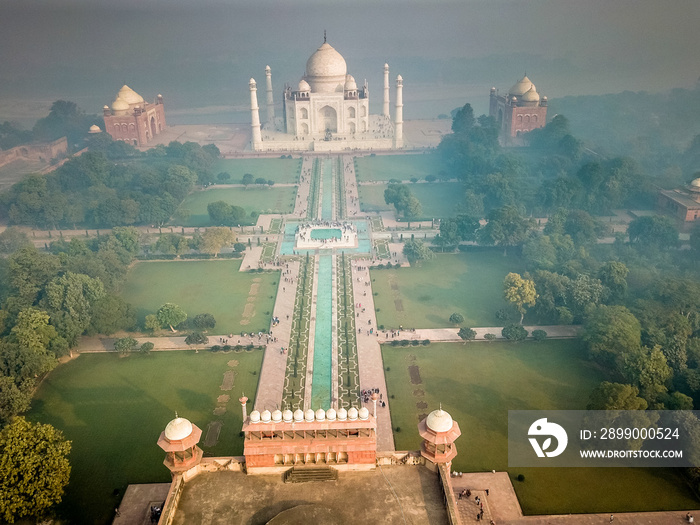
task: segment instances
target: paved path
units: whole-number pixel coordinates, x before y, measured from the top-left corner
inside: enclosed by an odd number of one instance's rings
[[[413,340],[411,339],[423,340],[428,339],[434,342],[464,342],[458,335],[458,328],[436,328],[432,329],[416,329],[415,331],[405,330],[401,332],[394,338],[400,340],[404,339]],[[528,338],[531,338],[532,331],[537,329],[544,330],[547,334],[547,338],[551,339],[574,338],[579,336],[582,329],[582,325],[550,325],[534,326],[523,326],[528,332]],[[477,327],[472,329],[477,333],[475,341],[486,341],[484,335],[490,333],[495,335],[497,339],[504,339],[501,333],[503,327]],[[380,334],[380,340],[383,342],[392,340],[391,334],[387,331]]]
[[[379,388],[387,407],[377,407],[377,451],[395,451],[390,413],[390,405],[387,393],[383,362],[380,345],[375,334],[369,335],[369,329],[373,328],[376,333],[376,318],[369,270],[358,270],[358,266],[365,268],[369,260],[354,259],[352,265],[353,300],[356,307],[356,325],[361,331],[357,336],[358,365],[361,389]],[[371,401],[367,406],[371,413],[373,409]],[[358,309],[357,304],[362,304]]]
[[[307,211],[310,189],[310,182],[311,180],[314,157],[310,156],[303,156],[299,185],[297,192],[294,211],[291,215],[292,218],[305,218],[307,215]]]
[[[254,407],[261,412],[266,409],[272,411],[276,409],[282,409],[281,405],[283,395],[287,360],[289,353],[281,353],[280,348],[288,348],[292,326],[294,305],[298,281],[300,261],[290,261],[282,271],[276,301],[273,311],[273,315],[278,317],[280,321],[278,325],[272,328],[273,334],[279,341],[267,346],[264,357]],[[295,282],[289,283],[290,277]]]
[[[342,157],[342,162],[344,169],[344,179],[346,206],[346,214],[347,218],[361,217],[362,213],[360,209],[360,204],[358,190],[358,183],[357,183],[353,156],[346,155]]]
[[[509,476],[506,472],[480,472],[478,473],[466,473],[461,477],[452,477],[451,481],[460,516],[465,524],[474,523],[488,524],[491,518],[498,525],[598,525],[609,524],[611,513],[524,516]],[[679,525],[686,522],[686,511],[665,511],[663,512],[646,512],[614,513],[613,525]],[[478,508],[474,500],[477,495],[484,501],[484,518],[490,517],[485,521],[476,522],[476,514]],[[472,491],[471,498],[459,499],[458,495],[464,488]],[[484,494],[489,488],[489,495]]]

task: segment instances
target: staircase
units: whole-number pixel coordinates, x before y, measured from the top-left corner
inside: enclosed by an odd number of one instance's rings
[[[332,481],[337,480],[337,472],[335,469],[328,467],[295,467],[285,471],[283,479],[285,483],[298,483],[322,481]]]

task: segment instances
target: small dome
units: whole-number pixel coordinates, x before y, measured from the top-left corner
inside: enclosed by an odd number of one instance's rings
[[[314,420],[315,414],[313,410],[311,409],[307,409],[304,414],[305,416],[305,421],[308,422],[313,422]]]
[[[402,81],[403,79],[401,75],[399,74],[397,77],[397,81]]]
[[[522,101],[527,102],[539,102],[540,98],[539,94],[537,92],[534,88],[534,86],[526,92],[522,97]]]
[[[280,410],[276,410],[272,412],[271,417],[273,422],[278,423],[282,421],[282,413]]]
[[[288,423],[293,421],[293,414],[291,410],[285,410],[282,415],[283,420]]]
[[[306,80],[303,79],[299,81],[298,90],[300,92],[309,92],[311,88],[310,87],[310,86]]]
[[[303,421],[304,417],[304,412],[300,409],[298,409],[294,412],[293,417],[295,422],[299,422]]]
[[[250,78],[249,83],[250,86],[255,87],[256,85],[256,80],[255,82],[254,78]]]
[[[126,85],[125,85],[119,90],[118,97],[127,102],[129,105],[138,104],[144,103],[144,99],[137,93],[132,89]]]
[[[315,413],[315,417],[317,421],[324,421],[326,417],[326,412],[321,408],[319,408]]]
[[[346,79],[344,89],[347,91],[353,90],[357,90],[357,85],[355,79],[350,74],[346,75]]]
[[[251,423],[259,423],[261,418],[261,413],[257,410],[253,410],[250,414],[250,419]]]
[[[347,419],[348,413],[346,409],[344,408],[340,408],[337,412],[337,419],[340,421],[344,421]]]
[[[452,429],[453,421],[450,414],[440,408],[440,409],[432,411],[426,418],[426,424],[427,428],[435,432],[446,432]]]
[[[103,106],[103,110],[107,110],[110,109],[109,106],[105,105]]]
[[[688,186],[688,190],[694,193],[700,193],[700,177],[691,181],[689,185]]]
[[[331,408],[326,412],[326,417],[328,421],[335,421],[336,419],[336,413],[335,409]]]
[[[522,96],[531,89],[536,90],[534,85],[526,75],[522,79],[511,87],[509,91],[509,95],[516,96]]]
[[[186,438],[192,433],[193,429],[191,422],[185,418],[177,417],[169,422],[165,429],[165,437],[172,441],[181,440]]]
[[[348,411],[348,419],[351,421],[357,420],[358,416],[358,411],[355,407],[351,407]]]
[[[547,96],[543,96],[542,99],[543,101],[547,101],[548,99],[548,97]]]
[[[270,66],[268,65],[267,64],[265,70],[266,72],[271,70]]]
[[[92,125],[89,129],[89,133],[100,133],[101,131],[101,129],[96,125]]]
[[[271,412],[268,410],[264,410],[261,414],[261,421],[264,423],[269,423],[271,420]]]
[[[359,419],[364,421],[369,419],[369,411],[366,407],[362,407],[358,412]]]
[[[118,96],[114,101],[111,108],[114,111],[124,111],[129,110],[129,104],[125,100]]]

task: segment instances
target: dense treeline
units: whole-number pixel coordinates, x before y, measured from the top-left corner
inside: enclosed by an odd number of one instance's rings
[[[606,380],[591,393],[588,409],[691,409],[700,406],[700,270],[696,264],[700,249],[700,226],[691,230],[690,250],[681,249],[676,221],[666,216],[641,216],[630,223],[626,234],[616,234],[612,243],[598,243],[601,237],[613,235],[600,215],[619,207],[648,204],[656,189],[634,160],[626,157],[608,159],[589,153],[581,141],[570,133],[567,120],[559,114],[545,127],[527,134],[527,146],[517,153],[500,150],[491,133],[493,122],[485,117],[475,120],[467,105],[454,116],[453,135],[445,138],[439,148],[448,166],[467,184],[461,214],[443,221],[435,244],[443,250],[456,248],[462,240],[518,249],[528,270],[522,275],[507,275],[504,290],[508,289],[508,278],[533,288],[526,316],[532,324],[583,324],[583,340],[593,361],[606,373]],[[496,313],[508,327],[527,311],[511,299],[512,306]],[[700,440],[700,423],[694,418],[683,421],[690,435]],[[549,220],[542,230],[526,213],[545,213]],[[695,485],[700,487],[700,469],[689,470]],[[528,183],[539,189],[530,193],[525,189]],[[695,145],[700,153],[700,138],[696,137]]]
[[[51,253],[41,252],[26,242],[6,259],[0,259],[0,365],[0,423],[5,423],[12,416],[28,409],[35,381],[56,366],[58,358],[67,354],[77,343],[81,334],[109,334],[119,330],[135,328],[136,320],[133,311],[116,293],[126,274],[127,268],[140,248],[138,231],[134,227],[114,228],[112,234],[86,240],[75,238],[69,242],[59,241],[53,244]]]
[[[168,145],[154,148],[143,154],[122,143],[116,147],[121,154],[143,157],[137,161],[128,160],[117,163],[106,156],[118,143],[100,138],[104,146],[103,151],[91,151],[70,160],[50,175],[29,175],[0,197],[0,216],[11,224],[19,224],[42,228],[110,227],[143,224],[162,225],[171,217],[181,202],[196,184],[211,177],[211,166],[220,153],[214,145],[202,147],[190,142],[183,144],[173,142]]]
[[[604,156],[626,155],[636,159],[645,170],[665,185],[675,186],[683,182],[683,177],[700,170],[700,164],[689,165],[688,151],[700,132],[700,106],[697,102],[700,95],[700,81],[693,89],[675,89],[661,93],[636,92],[626,91],[622,93],[605,95],[573,96],[550,100],[550,114],[563,113],[571,119],[573,132],[598,153]],[[695,143],[694,154],[700,153],[700,144]]]

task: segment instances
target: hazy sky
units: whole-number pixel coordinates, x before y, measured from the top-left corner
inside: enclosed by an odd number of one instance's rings
[[[161,91],[174,118],[193,118],[194,113],[208,113],[214,121],[239,120],[232,112],[247,105],[247,80],[252,76],[263,83],[265,64],[272,66],[276,97],[285,82],[297,84],[309,56],[321,43],[326,28],[329,42],[345,57],[350,71],[360,83],[368,78],[374,112],[379,111],[383,62],[390,62],[392,78],[399,72],[404,77],[405,117],[410,118],[434,116],[470,101],[479,113],[485,111],[489,86],[507,89],[526,71],[541,93],[553,98],[567,95],[641,90],[654,91],[693,86],[700,75],[700,30],[700,0],[422,0],[357,0],[351,1],[281,0],[0,0],[0,119],[39,116],[56,97],[74,100],[91,113],[112,102],[116,92],[125,82],[149,100]]]

